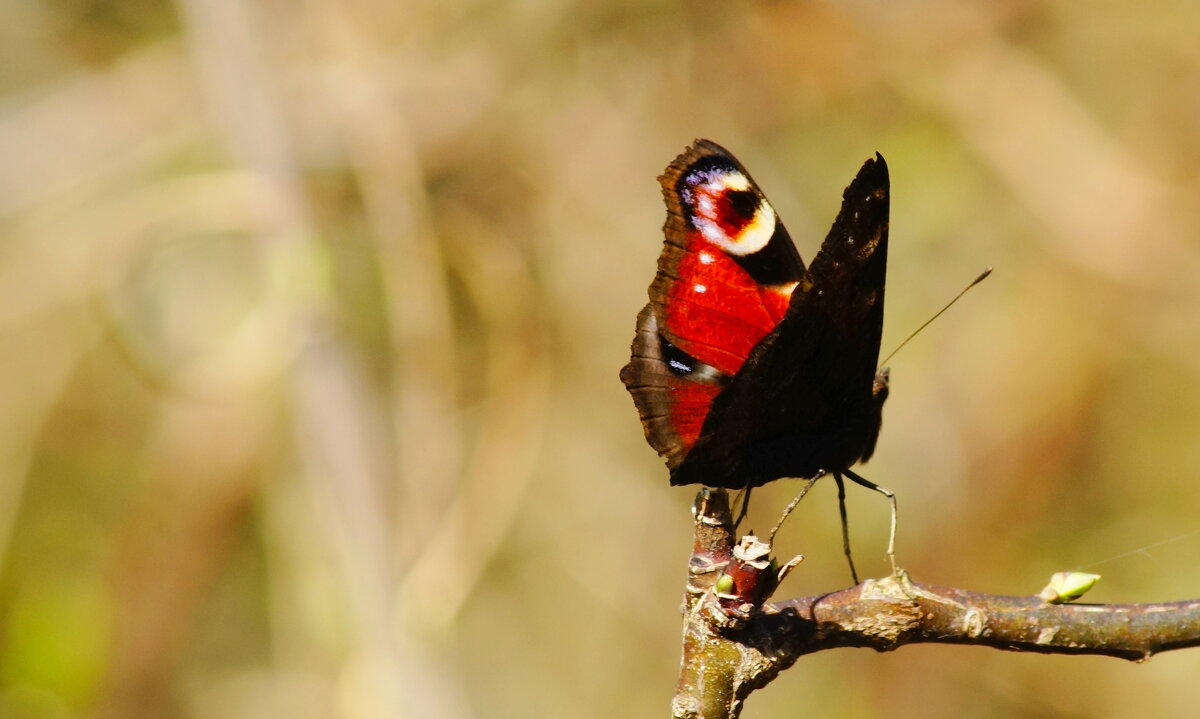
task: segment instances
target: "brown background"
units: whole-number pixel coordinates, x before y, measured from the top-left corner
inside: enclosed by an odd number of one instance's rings
[[[921,580],[1001,593],[1035,593],[1052,571],[1080,567],[1104,573],[1095,601],[1169,600],[1200,595],[1200,441],[1200,198],[1200,6],[1193,2],[749,2],[735,1],[312,2],[61,0],[7,4],[0,58],[0,717],[280,718],[665,716],[678,658],[678,619],[692,491],[669,488],[618,378],[660,246],[663,210],[655,175],[697,135],[733,148],[771,198],[809,259],[859,163],[878,149],[893,170],[893,216],[885,352],[989,264],[996,274],[891,361],[893,384],[876,458],[861,471],[900,494],[900,562]],[[886,655],[846,650],[810,657],[751,700],[746,717],[1154,717],[1194,712],[1200,652],[1162,656],[1141,667],[1104,659],[1029,657],[971,648],[917,647]],[[804,595],[845,586],[832,486],[820,486],[780,537],[781,551],[810,557],[781,591]],[[859,564],[867,576],[884,573],[885,501],[854,490],[850,505]],[[783,481],[757,495],[751,524],[763,530],[798,485]]]

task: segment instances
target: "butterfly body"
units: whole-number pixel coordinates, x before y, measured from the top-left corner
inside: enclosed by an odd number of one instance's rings
[[[620,373],[639,410],[649,444],[666,458],[672,483],[734,488],[753,487],[783,477],[813,477],[821,472],[842,473],[873,454],[888,389],[887,370],[876,371],[882,325],[887,246],[889,181],[883,158],[869,159],[844,194],[842,208],[818,254],[807,268],[781,221],[751,177],[731,154],[716,144],[700,139],[670,164],[660,180],[668,210],[664,246],[648,304],[639,315],[631,361]]]

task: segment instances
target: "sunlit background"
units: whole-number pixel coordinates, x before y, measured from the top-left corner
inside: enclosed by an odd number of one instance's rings
[[[885,352],[990,264],[996,273],[892,359],[892,391],[876,456],[861,472],[900,495],[899,561],[919,580],[999,593],[1034,594],[1053,571],[1077,568],[1103,573],[1094,601],[1155,601],[1200,596],[1200,3],[1184,0],[1069,2],[635,0],[546,2],[19,0],[5,3],[0,38],[0,718],[328,719],[665,716],[675,680],[692,489],[670,487],[618,379],[661,245],[660,171],[693,137],[710,137],[737,152],[770,197],[810,259],[860,162],[879,150],[892,167],[893,199]],[[1142,666],[1109,659],[1025,656],[965,647],[910,647],[887,655],[848,649],[808,657],[749,701],[745,717],[1156,717],[1194,712],[1200,651],[1165,654]],[[780,535],[780,553],[809,556],[780,592],[800,596],[847,586],[832,486],[819,486]],[[856,555],[865,576],[885,574],[886,502],[853,489],[850,507]],[[786,480],[756,494],[750,525],[764,531],[799,484]]]

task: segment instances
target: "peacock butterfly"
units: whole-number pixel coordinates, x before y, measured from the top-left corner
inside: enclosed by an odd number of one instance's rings
[[[881,155],[867,161],[844,193],[841,209],[819,251],[807,269],[779,217],[745,169],[727,150],[709,140],[697,140],[671,163],[659,179],[667,207],[664,247],[646,307],[639,313],[631,358],[620,374],[639,412],[648,442],[667,461],[672,485],[697,484],[735,489],[758,486],[781,477],[814,477],[827,472],[861,481],[849,467],[872,456],[881,424],[881,410],[888,393],[888,370],[876,370],[883,319],[889,204],[889,172]]]

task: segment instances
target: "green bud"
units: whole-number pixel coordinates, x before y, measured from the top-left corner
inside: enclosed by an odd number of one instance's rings
[[[1088,592],[1096,583],[1100,579],[1100,575],[1080,572],[1058,572],[1052,576],[1048,585],[1039,593],[1039,597],[1045,602],[1056,604],[1072,601],[1078,599]]]

